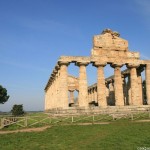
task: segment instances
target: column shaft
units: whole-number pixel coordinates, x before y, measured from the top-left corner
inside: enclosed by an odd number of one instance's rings
[[[137,77],[138,83],[139,93],[139,97],[138,101],[139,105],[143,105],[143,92],[142,83],[142,79],[141,72],[138,72],[138,76]]]
[[[123,106],[124,105],[123,94],[123,88],[121,74],[120,66],[116,66],[114,69],[114,82],[115,96],[115,105],[118,106]]]
[[[145,70],[146,78],[146,92],[147,100],[147,104],[150,105],[150,64],[147,64],[146,67],[146,72]]]
[[[124,105],[128,105],[128,93],[127,84],[125,78],[125,77],[122,78],[123,82],[123,89],[124,101]]]
[[[97,104],[97,89],[95,87],[95,95],[94,93],[95,97],[95,101]]]
[[[135,67],[131,67],[133,68],[130,68],[130,72],[131,86],[131,105],[139,105],[138,101],[139,97],[139,91],[137,87],[138,87],[137,72]]]
[[[70,103],[73,104],[74,102],[74,91],[70,91]]]
[[[128,75],[127,89],[128,93],[127,100],[127,105],[131,105],[131,84],[130,80],[131,82],[130,75]]]
[[[112,81],[109,85],[109,93],[110,105],[115,105],[115,101],[114,90],[113,82]]]
[[[88,89],[87,82],[86,69],[86,65],[84,65],[80,64],[79,67],[79,97],[78,101],[79,103],[79,107],[88,107]]]
[[[89,103],[92,102],[92,90],[90,88],[89,93]]]
[[[98,102],[99,106],[106,107],[107,106],[106,95],[106,87],[105,83],[104,70],[104,66],[99,66],[101,65],[97,66],[97,92]]]
[[[62,63],[60,66],[60,71],[59,86],[59,103],[62,105],[59,105],[63,108],[67,108],[68,106],[68,82],[67,84],[68,80],[67,82],[68,76],[67,69],[67,65]]]

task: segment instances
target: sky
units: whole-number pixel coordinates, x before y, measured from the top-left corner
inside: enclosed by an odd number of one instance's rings
[[[141,59],[150,59],[150,0],[72,0],[0,0],[0,84],[7,89],[8,94],[10,97],[8,101],[4,104],[0,104],[0,111],[11,111],[13,104],[23,104],[24,110],[27,111],[35,111],[44,110],[44,89],[52,71],[56,64],[60,56],[64,55],[71,56],[89,56],[92,48],[92,40],[93,36],[101,33],[103,29],[109,28],[120,33],[121,37],[129,41],[129,49],[132,51],[139,51],[140,53]],[[89,85],[96,82],[96,68],[89,66],[87,67],[88,83]],[[68,73],[77,76],[79,68],[72,63],[68,68]],[[113,73],[113,68],[106,68],[105,75],[107,76],[111,73]]]

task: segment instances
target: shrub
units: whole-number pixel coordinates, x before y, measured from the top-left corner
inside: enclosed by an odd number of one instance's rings
[[[15,104],[12,109],[12,111],[11,109],[12,115],[17,116],[23,115],[24,114],[23,105],[21,104],[22,105],[17,105]]]

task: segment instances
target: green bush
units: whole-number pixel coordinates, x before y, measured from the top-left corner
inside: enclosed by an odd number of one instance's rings
[[[23,105],[17,105],[15,104],[12,109],[12,111],[11,109],[12,115],[17,116],[23,115],[24,114]]]

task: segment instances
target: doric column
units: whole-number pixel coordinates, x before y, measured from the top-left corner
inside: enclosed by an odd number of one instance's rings
[[[92,100],[93,102],[95,98],[94,93],[94,88],[92,88]]]
[[[60,67],[60,71],[59,86],[59,103],[62,105],[59,105],[63,108],[68,108],[68,76],[67,67],[69,63],[64,61],[60,61],[59,63]]]
[[[88,88],[88,102],[90,102],[90,90]]]
[[[95,86],[94,91],[94,97],[96,104],[97,102],[97,88]]]
[[[70,103],[73,104],[74,102],[74,90],[69,90],[70,94]]]
[[[150,105],[150,64],[146,64],[146,68],[145,72],[146,76],[146,92],[147,100],[147,104]]]
[[[109,97],[111,105],[115,105],[115,99],[114,91],[114,87],[113,83],[114,85],[113,81],[112,79],[109,85]]]
[[[53,91],[53,108],[57,108],[57,101],[58,103],[57,94],[57,70],[55,69],[54,68],[53,73],[54,80],[53,83],[54,86]]]
[[[88,102],[90,102],[90,89],[88,89]]]
[[[88,102],[90,102],[90,90],[88,88]]]
[[[55,95],[56,93],[55,98],[56,96],[55,104],[56,109],[58,106],[57,107],[59,99],[58,98],[58,84],[59,86],[58,77],[58,71],[56,74],[56,80],[55,78],[56,82],[55,89]]]
[[[106,91],[106,101],[107,105],[110,105],[109,92],[109,85],[106,81],[105,83],[106,89],[105,87]]]
[[[127,105],[131,105],[131,84],[130,80],[131,82],[130,77],[130,73],[128,76],[127,89],[128,94],[127,99]]]
[[[53,86],[53,97],[52,101],[53,105],[52,103],[53,108],[56,108],[57,107],[56,94],[56,90],[55,92],[56,86],[56,80],[54,75]]]
[[[50,76],[52,77],[52,81],[51,90],[51,95],[49,95],[50,101],[49,103],[51,108],[54,108],[54,75]]]
[[[87,79],[86,70],[86,66],[89,64],[86,62],[77,62],[77,64],[79,67],[79,94],[78,98],[79,97],[78,101],[79,105],[79,107],[87,107],[89,106],[88,101],[88,90]]]
[[[92,89],[89,89],[89,104],[92,100]]]
[[[106,63],[101,64],[101,63],[96,62],[95,61],[94,66],[97,67],[97,99],[99,106],[106,107],[107,106],[106,93],[105,76],[104,78],[104,68],[106,64]]]
[[[136,68],[140,65],[134,64],[128,64],[127,66],[130,70],[130,76],[131,90],[131,100],[130,104],[133,105],[139,105],[139,100],[138,102],[139,98],[139,94],[138,81],[137,76],[137,72]]]
[[[128,105],[128,92],[127,85],[124,74],[122,77],[123,85],[123,89],[124,101],[124,105]]]
[[[56,92],[56,105],[54,106],[58,107],[61,107],[59,101],[60,100],[59,93],[60,89],[59,88],[59,79],[60,73],[60,69],[59,65],[56,65],[55,69],[56,71],[55,70],[56,74],[56,90],[55,88]]]
[[[114,64],[110,65],[114,68],[114,83],[115,97],[115,105],[118,106],[124,106],[123,91],[123,87],[121,73],[121,69],[120,69],[122,66],[122,64]]]
[[[143,90],[142,81],[141,70],[138,70],[137,73],[138,86],[139,90],[139,101],[138,99],[139,105],[143,105]]]
[[[58,71],[57,78],[57,108],[58,108],[62,107],[61,98],[60,91],[61,93],[60,82],[61,78],[60,73],[60,66]]]

